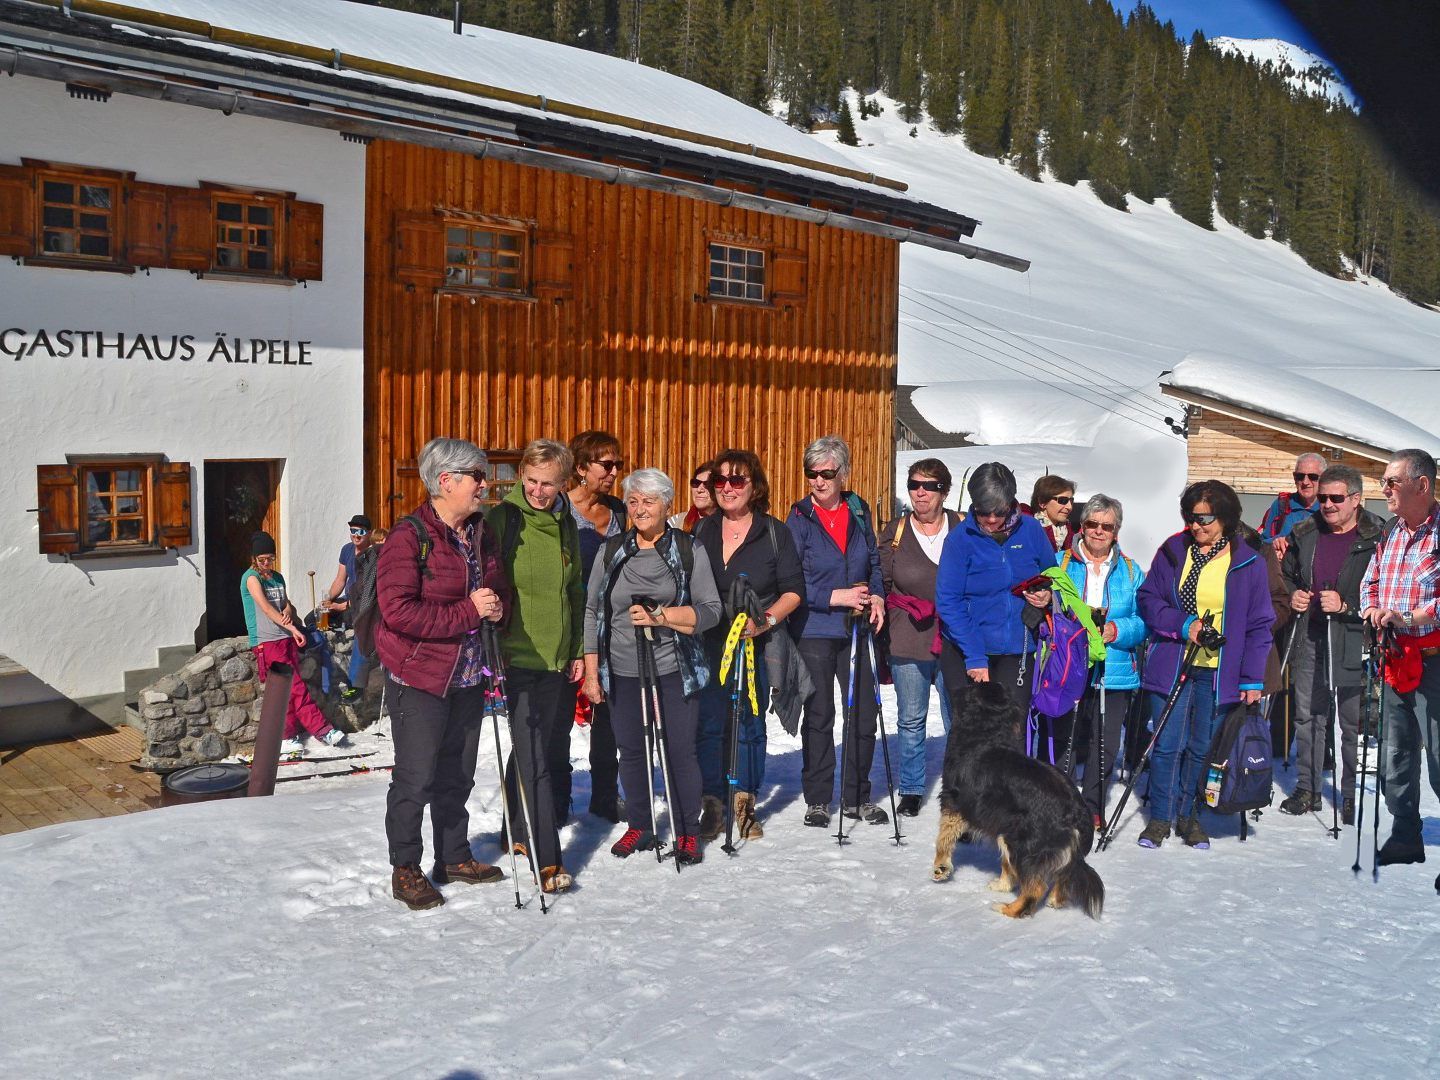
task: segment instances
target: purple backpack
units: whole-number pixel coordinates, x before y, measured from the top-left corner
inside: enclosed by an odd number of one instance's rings
[[[1037,632],[1039,648],[1036,654],[1036,667],[1032,705],[1033,712],[1050,717],[1062,717],[1075,708],[1083,694],[1087,683],[1089,667],[1089,645],[1086,628],[1076,619],[1057,605],[1046,617]]]

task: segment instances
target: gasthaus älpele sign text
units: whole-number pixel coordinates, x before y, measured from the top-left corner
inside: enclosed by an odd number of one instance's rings
[[[73,329],[44,330],[12,327],[0,330],[0,356],[15,361],[31,359],[225,363],[253,365],[311,366],[312,341],[245,337],[217,332],[212,336],[188,334],[152,334]]]

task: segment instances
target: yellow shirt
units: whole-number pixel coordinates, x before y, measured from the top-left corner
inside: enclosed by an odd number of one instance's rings
[[[1221,553],[1210,560],[1201,570],[1197,584],[1197,612],[1203,616],[1208,610],[1212,615],[1211,625],[1223,633],[1225,586],[1231,561],[1231,548],[1228,544]],[[1206,648],[1202,648],[1197,655],[1195,666],[1216,669],[1219,662],[1219,651]],[[1181,571],[1181,583],[1187,579],[1193,565],[1192,548],[1187,550],[1186,559]]]

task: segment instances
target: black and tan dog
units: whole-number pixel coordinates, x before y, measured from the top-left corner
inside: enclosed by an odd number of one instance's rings
[[[1049,891],[1053,908],[1073,901],[1094,919],[1101,916],[1105,891],[1099,875],[1084,861],[1093,844],[1093,817],[1073,784],[1056,767],[1030,758],[1016,749],[1023,716],[1003,688],[991,682],[969,687],[961,714],[955,717],[945,754],[941,792],[940,826],[932,879],[945,882],[953,873],[953,850],[963,831],[996,839],[1001,854],[1001,875],[989,888],[1020,893],[1014,901],[994,907],[1012,919],[1031,915]]]

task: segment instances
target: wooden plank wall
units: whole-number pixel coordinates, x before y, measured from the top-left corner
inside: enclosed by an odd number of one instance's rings
[[[1319,452],[1331,464],[1346,464],[1357,469],[1365,479],[1364,494],[1366,500],[1383,498],[1378,484],[1386,463],[1340,450],[1339,456],[1323,443],[1304,439],[1205,409],[1201,416],[1191,416],[1188,443],[1188,478],[1191,482],[1203,479],[1217,479],[1229,484],[1242,494],[1274,494],[1294,489],[1292,474],[1295,459],[1303,452]]]
[[[378,141],[367,152],[366,331],[366,507],[385,523],[414,506],[421,494],[414,479],[396,479],[396,463],[410,461],[428,438],[441,434],[465,437],[487,447],[518,447],[539,435],[567,440],[582,429],[603,428],[619,436],[628,467],[659,466],[677,482],[677,510],[688,506],[688,477],[693,465],[730,445],[758,452],[772,481],[772,511],[782,518],[790,502],[806,494],[800,455],[809,439],[834,431],[849,440],[855,461],[852,488],[888,511],[893,489],[893,402],[898,346],[898,243],[880,238],[446,151]],[[396,275],[396,215],[432,212],[437,205],[531,222],[538,231],[572,238],[573,289],[561,299],[502,299],[404,284]],[[805,254],[808,277],[805,300],[791,309],[703,301],[707,231],[751,238]]]

